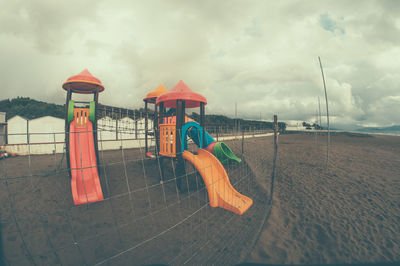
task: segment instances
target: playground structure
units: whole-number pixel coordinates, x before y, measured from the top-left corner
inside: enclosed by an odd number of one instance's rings
[[[242,162],[236,164],[234,160],[223,166],[216,156],[206,151],[207,143],[204,117],[192,121],[176,108],[165,107],[164,116],[156,115],[161,126],[171,124],[176,136],[175,143],[175,157],[162,155],[151,137],[148,148],[153,154],[154,159],[146,160],[144,145],[145,121],[146,115],[140,114],[135,110],[96,104],[98,95],[103,88],[101,82],[84,70],[80,75],[69,78],[64,86],[67,91],[66,121],[61,121],[62,128],[59,134],[66,138],[67,143],[54,137],[53,146],[69,145],[64,153],[52,153],[40,155],[30,153],[0,161],[3,181],[1,199],[4,203],[1,214],[4,254],[3,259],[6,265],[37,264],[98,265],[111,264],[119,265],[164,263],[169,265],[194,264],[233,264],[244,261],[254,245],[270,204],[264,191],[258,181],[259,158],[263,158],[263,167],[269,168],[269,159],[254,152],[254,147],[270,143],[266,138],[237,138],[232,132],[218,139],[225,141],[236,154],[241,154]],[[127,122],[104,125],[100,122],[104,117]],[[176,132],[176,110],[181,118],[182,128]],[[103,136],[117,131],[111,141]],[[153,136],[159,138],[160,131],[158,126]],[[168,139],[164,138],[157,144],[168,144]],[[211,132],[212,122],[207,122],[207,130]],[[205,98],[201,98],[202,107],[204,116]],[[35,147],[32,143],[27,143],[28,151]],[[176,143],[183,143],[180,149],[176,149]],[[111,149],[104,148],[117,142]],[[74,94],[83,92],[85,97]],[[226,210],[219,210],[211,207],[220,207]],[[188,108],[184,98],[181,102]],[[150,131],[154,127],[148,122]],[[183,187],[178,190],[180,180]],[[183,141],[181,132],[186,133]],[[160,169],[160,161],[165,170]],[[235,214],[245,213],[245,217]],[[205,177],[203,186],[201,176]],[[132,145],[132,138],[137,146]],[[160,104],[154,106],[159,110]],[[243,151],[243,140],[246,144]],[[133,130],[133,124],[138,131]]]
[[[158,110],[156,103],[157,98],[162,95],[169,91],[161,84],[154,90],[146,95],[146,96],[143,100],[145,103],[145,147],[146,157],[150,158],[154,158],[154,156],[149,150],[149,146],[148,142],[149,136],[154,136],[156,139],[155,154],[157,154],[160,149],[159,144],[159,134],[154,135],[154,133],[158,128],[158,123],[160,119],[156,119],[159,115]],[[224,164],[228,163],[231,161],[241,162],[241,159],[236,156],[228,146],[224,143],[215,141],[213,137],[206,131],[204,131],[204,137],[203,135],[200,137],[204,138],[204,148],[215,156]],[[191,124],[195,126],[190,127],[188,134],[195,144],[200,147],[200,141],[198,131],[195,124]],[[148,104],[154,104],[153,127],[151,132],[148,127],[149,109]],[[167,122],[166,124],[176,124],[176,116],[169,116],[164,114]],[[191,119],[185,115],[185,123],[190,122],[198,123]],[[167,126],[163,126],[165,130]],[[159,133],[164,134],[163,131]]]
[[[104,200],[98,172],[98,158],[96,109],[98,101],[98,94],[104,90],[104,87],[99,79],[93,77],[86,68],[80,73],[69,78],[62,86],[67,92],[66,103],[66,111],[65,138],[67,158],[67,165],[70,170],[71,182],[71,187],[74,204],[79,205]],[[88,102],[72,100],[72,93],[85,94],[93,94],[95,100]],[[84,105],[79,107],[77,104]]]
[[[159,87],[153,92],[147,95],[145,99],[145,109],[147,112],[147,101],[155,99],[154,129],[156,142],[156,156],[175,158],[176,165],[175,170],[181,173],[185,171],[184,160],[190,162],[199,172],[203,179],[206,186],[211,207],[220,207],[241,215],[253,204],[251,199],[237,192],[230,183],[229,178],[221,163],[226,163],[230,160],[241,162],[240,158],[236,157],[226,144],[222,143],[217,143],[204,129],[204,122],[205,106],[207,103],[206,98],[199,94],[195,93],[181,80],[175,87],[168,92],[160,93],[163,89]],[[185,115],[185,108],[197,108],[200,107],[200,123],[195,122]],[[199,148],[196,155],[187,150],[187,135],[196,143]],[[182,180],[177,180],[178,187],[181,188],[182,184]],[[146,126],[146,141],[147,139],[148,131]],[[145,153],[148,154],[147,148]]]
[[[235,156],[228,146],[223,143],[217,143],[204,129],[204,118],[206,99],[202,95],[195,93],[182,80],[169,92],[162,84],[144,98],[146,115],[145,120],[145,153],[147,158],[155,158],[149,151],[148,138],[149,133],[148,126],[148,103],[155,104],[154,113],[153,132],[155,139],[155,156],[160,156],[176,158],[176,168],[178,172],[185,172],[184,160],[190,162],[199,172],[203,179],[207,189],[211,207],[220,207],[241,215],[253,204],[252,200],[236,191],[231,185],[227,174],[222,164],[232,160],[240,163],[241,159]],[[71,187],[74,204],[79,205],[104,200],[98,172],[98,158],[96,108],[98,101],[98,94],[105,89],[100,80],[92,76],[87,69],[77,75],[70,77],[62,86],[67,91],[66,110],[66,140],[67,162],[71,177]],[[187,117],[185,113],[185,108],[195,108],[200,106],[200,124]],[[93,94],[95,99],[90,102],[76,101],[72,100],[72,93]],[[187,151],[187,139],[188,135],[199,147],[197,155]],[[181,188],[182,179],[177,180],[177,186]],[[166,108],[170,108],[169,113],[176,113],[171,116],[167,115]],[[80,104],[84,106],[75,105]]]

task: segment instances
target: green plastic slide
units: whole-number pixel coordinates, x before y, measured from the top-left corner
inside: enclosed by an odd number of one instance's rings
[[[222,164],[226,164],[233,160],[239,163],[241,162],[241,159],[236,156],[232,151],[225,143],[221,142],[217,142],[214,147],[213,152],[214,156],[218,158],[218,159]]]

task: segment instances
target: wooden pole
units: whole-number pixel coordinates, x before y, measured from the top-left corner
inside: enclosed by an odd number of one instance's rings
[[[138,120],[135,120],[135,139],[138,139]],[[147,149],[147,144],[146,147]]]
[[[278,132],[278,128],[279,128],[278,124],[278,120],[277,115],[275,115],[273,116],[274,122],[274,154],[276,154],[277,148]],[[274,166],[276,162],[276,157],[274,157]]]
[[[273,187],[276,171],[276,164],[278,148],[278,129],[279,125],[278,124],[278,120],[277,115],[274,115],[274,150],[273,163],[273,167],[271,177],[271,183],[270,194],[270,198],[271,204],[273,199],[272,197],[274,189],[274,185]]]
[[[29,129],[29,119],[27,119],[26,122],[26,134],[27,132],[26,136],[27,140],[27,144],[31,143],[30,142],[30,138],[29,134],[30,136]]]
[[[241,148],[241,158],[243,158],[244,150],[244,129],[242,128],[241,132],[242,130],[242,142],[241,145],[242,143]]]
[[[235,137],[236,139],[238,128],[237,122],[238,124],[237,117],[237,102],[235,102],[235,125],[234,123],[235,130],[234,128],[235,132]]]

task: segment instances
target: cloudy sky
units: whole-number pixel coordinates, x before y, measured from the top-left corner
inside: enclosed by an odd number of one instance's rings
[[[207,112],[234,116],[235,102],[238,102],[238,117],[270,119],[275,112],[281,119],[312,120],[318,108],[318,96],[321,96],[321,108],[325,114],[325,103],[318,55],[322,60],[327,83],[330,110],[333,127],[340,127],[344,125],[387,125],[400,124],[400,4],[396,1],[258,1],[254,0],[232,1],[106,1],[96,0],[90,1],[72,0],[66,1],[44,0],[31,1],[21,0],[0,0],[1,7],[0,12],[0,99],[24,96],[50,102],[63,103],[66,96],[60,85],[69,77],[86,68],[103,82],[107,90],[100,95],[100,102],[121,107],[142,107],[144,95],[162,83],[169,89],[181,79],[195,91],[204,95],[208,99]]]

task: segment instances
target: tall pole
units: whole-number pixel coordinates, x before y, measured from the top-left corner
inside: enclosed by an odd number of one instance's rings
[[[318,95],[318,99],[319,111],[319,126],[322,127],[321,114],[321,107],[320,102],[320,98]]]
[[[316,128],[318,124],[318,110],[316,110],[316,114],[314,130],[315,139],[315,143],[317,143],[317,138],[318,132],[317,134],[318,130],[317,132],[318,129]]]
[[[326,167],[328,167],[329,159],[330,140],[330,129],[329,118],[329,114],[328,101],[327,92],[324,75],[323,69],[320,57],[318,56],[320,66],[322,75],[323,82],[325,94],[326,103],[327,119],[327,126],[328,130],[327,141],[327,152],[326,163]]]

